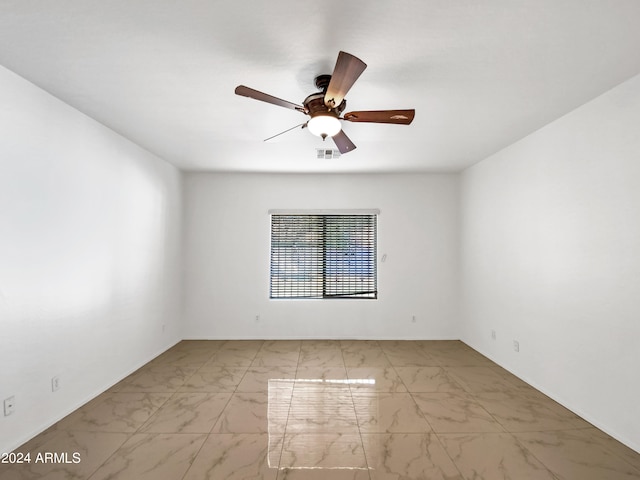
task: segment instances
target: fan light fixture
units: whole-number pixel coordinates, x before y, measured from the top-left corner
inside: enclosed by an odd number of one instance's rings
[[[307,127],[312,134],[322,137],[324,139],[328,136],[332,137],[341,131],[341,124],[339,120],[336,116],[325,114],[320,114],[312,117],[308,122]]]
[[[331,75],[325,74],[318,75],[314,82],[319,91],[307,96],[301,105],[288,101],[242,85],[236,86],[235,94],[281,107],[295,110],[309,117],[307,122],[291,128],[268,138],[268,140],[299,127],[308,128],[311,133],[324,139],[330,135],[341,155],[355,150],[356,146],[345,133],[341,125],[341,121],[355,122],[409,125],[413,121],[415,114],[415,109],[391,110],[353,111],[342,114],[346,107],[346,94],[363,72],[367,66],[361,59],[340,50],[335,66]]]

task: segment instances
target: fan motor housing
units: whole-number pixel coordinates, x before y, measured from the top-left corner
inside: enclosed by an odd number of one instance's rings
[[[327,107],[324,102],[325,92],[318,92],[308,96],[304,101],[303,104],[307,113],[312,117],[313,117],[319,114],[339,116],[344,110],[346,106],[346,100],[343,100],[339,106],[332,108]]]

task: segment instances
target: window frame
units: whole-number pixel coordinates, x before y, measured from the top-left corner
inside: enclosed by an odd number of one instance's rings
[[[270,210],[269,299],[276,300],[374,300],[379,299],[377,272],[378,274],[378,224],[379,210],[369,209],[365,210]],[[309,229],[302,231],[305,236],[317,235],[310,241],[303,239],[302,253],[308,255],[297,263],[293,263],[286,255],[296,255],[290,250],[275,251],[279,246],[274,243],[274,229],[284,224],[274,224],[274,216],[308,217]],[[273,281],[279,277],[274,272],[279,266],[275,259],[281,255],[285,258],[282,262],[286,270],[283,278],[296,271],[298,267],[307,268],[302,275],[310,274],[312,278],[304,284],[287,291],[287,287]],[[345,238],[349,239],[349,249],[356,248],[353,242],[357,243],[364,253],[360,260],[344,262],[340,259],[349,254],[346,250],[335,247]],[[330,234],[326,224],[335,219],[334,225],[344,229],[338,239]],[[330,279],[345,275],[348,281],[340,285],[344,290],[331,288]],[[348,289],[363,279],[367,288],[360,291]],[[293,228],[304,224],[304,220],[299,218],[288,225]],[[289,233],[284,233],[280,240],[285,244]],[[352,217],[365,217],[360,225]],[[358,275],[357,270],[363,270],[368,273]],[[310,268],[308,260],[309,255],[313,257]],[[328,273],[327,266],[332,269],[333,274]],[[321,234],[318,236],[321,222]]]

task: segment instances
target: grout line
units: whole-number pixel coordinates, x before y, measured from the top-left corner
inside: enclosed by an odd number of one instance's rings
[[[283,451],[284,453],[285,439],[289,420],[289,416],[291,411],[291,406],[295,389],[295,380],[297,379],[297,375],[302,354],[301,341],[298,350],[298,361],[296,362],[296,366],[294,374],[294,378],[292,383],[291,394],[289,399],[289,403],[287,411],[287,417],[284,423],[284,427],[282,432],[280,453],[278,459],[278,464],[276,468],[276,476],[279,477],[279,473],[281,470]],[[267,456],[269,453],[267,451]],[[270,436],[270,432],[268,435]],[[268,397],[268,390],[267,395]]]
[[[557,480],[561,480],[542,460],[535,455],[535,453],[528,448],[515,436],[513,432],[506,432],[511,435],[519,447],[527,452],[541,464],[549,473],[553,478]]]
[[[367,469],[367,473],[370,480],[373,480],[371,476],[372,465],[370,464],[366,449],[365,448],[365,444],[356,407],[353,395],[353,387],[349,384],[347,384],[349,389],[350,395],[351,400],[359,436],[361,442],[361,446]],[[341,352],[343,360],[343,364],[346,374],[347,379],[349,379],[349,371],[346,365],[344,357],[344,351],[341,347]]]

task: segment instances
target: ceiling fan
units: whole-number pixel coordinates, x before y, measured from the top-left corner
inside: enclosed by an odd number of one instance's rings
[[[328,136],[332,137],[341,155],[349,152],[356,148],[355,144],[349,139],[342,129],[341,120],[356,122],[396,124],[408,125],[413,121],[415,114],[415,109],[399,110],[353,111],[340,116],[346,107],[346,101],[344,97],[368,65],[356,57],[340,50],[332,75],[321,75],[315,78],[315,84],[321,91],[310,95],[299,105],[270,95],[242,85],[238,86],[235,90],[236,94],[286,108],[293,109],[308,115],[310,119],[305,123],[298,125],[267,139],[268,140],[298,127],[308,128],[310,132],[324,139]]]

